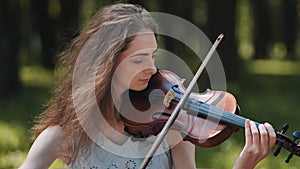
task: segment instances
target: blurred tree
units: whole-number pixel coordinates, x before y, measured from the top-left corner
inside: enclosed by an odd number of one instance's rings
[[[70,1],[60,0],[32,0],[33,9],[35,10],[34,16],[36,18],[38,25],[38,29],[42,46],[42,53],[41,60],[43,67],[50,69],[54,69],[56,62],[56,56],[59,48],[65,43],[69,42],[69,40],[73,38],[78,32],[79,18],[79,7],[82,0],[74,0]]]
[[[0,3],[0,22],[1,20],[0,29],[0,35],[1,39],[0,44],[0,75],[1,79],[0,84],[0,96],[5,96],[15,92],[19,89],[20,83],[18,73],[19,68],[18,67],[18,57],[20,37],[20,26],[19,28],[20,9],[19,0],[2,0]]]
[[[163,12],[167,13],[172,14],[185,19],[189,21],[189,22],[193,22],[193,12],[194,0],[192,0],[188,3],[184,2],[186,1],[174,0],[163,0],[165,1],[160,1],[161,5],[162,12]]]
[[[267,58],[267,51],[269,43],[271,36],[270,26],[269,5],[266,0],[249,0],[252,5],[252,9],[254,21],[254,43],[255,53],[254,58],[257,59]]]
[[[61,8],[59,3],[53,3],[58,1],[54,0],[51,5],[49,0],[32,0],[32,6],[34,13],[33,12],[33,17],[35,18],[40,36],[40,40],[42,45],[42,49],[41,60],[43,67],[51,69],[53,69],[55,65],[55,58],[56,52],[59,42],[58,43],[59,33],[59,13]]]
[[[296,60],[295,49],[295,45],[297,37],[297,0],[282,0],[282,5],[283,11],[282,13],[284,17],[283,18],[283,29],[284,36],[283,34],[284,39],[283,40],[287,48],[287,53],[288,53],[287,57],[292,60]]]
[[[63,35],[63,39],[61,39],[61,43],[65,44],[66,43],[70,43],[68,42],[74,38],[74,37],[78,35],[79,31],[79,21],[80,7],[82,3],[82,0],[71,0],[73,1],[60,0],[61,4],[61,8],[62,10],[61,12],[60,23],[62,26],[61,32]]]
[[[194,2],[193,0],[188,3],[184,1],[176,0],[163,0],[165,1],[160,1],[161,11],[162,12],[174,15],[182,18],[192,23],[193,23],[193,16]],[[190,66],[192,70],[194,70],[200,65],[198,64],[197,64],[196,60],[191,57],[195,54],[190,50],[190,49],[183,44],[170,37],[164,36],[163,39],[166,50],[171,52],[177,55]],[[176,29],[176,25],[172,25],[172,23],[168,23],[170,24],[172,28]]]
[[[206,33],[213,42],[219,33],[224,33],[225,37],[218,50],[220,56],[225,70],[227,80],[233,80],[238,78],[238,68],[239,70],[238,63],[237,49],[235,32],[236,20],[236,0],[230,0],[226,1],[220,0],[207,0],[207,18],[208,16],[207,24],[207,28]]]

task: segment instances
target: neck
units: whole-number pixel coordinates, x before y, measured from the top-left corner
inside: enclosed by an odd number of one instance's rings
[[[104,118],[105,122],[102,122],[101,132],[111,141],[116,144],[121,145],[128,139],[128,135],[124,130],[124,126],[123,122],[120,117],[119,113],[114,109],[112,109],[114,110],[109,112],[107,117]]]
[[[241,128],[245,128],[245,124],[246,118],[243,117],[226,111],[210,105],[195,99],[191,98],[190,97],[184,106],[184,109],[186,109],[188,113],[188,114],[203,118],[207,118],[210,120],[227,124],[230,124]],[[258,127],[259,123],[255,122]]]

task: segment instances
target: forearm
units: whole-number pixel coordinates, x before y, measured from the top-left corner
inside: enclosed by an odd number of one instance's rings
[[[173,148],[172,147],[171,153],[172,151],[172,156],[175,169],[196,169],[195,160],[195,146],[189,142],[185,141],[181,141],[180,143]]]
[[[248,159],[246,159],[241,156],[239,156],[235,163],[233,167],[233,169],[255,169],[253,168],[257,165],[253,163],[250,163],[246,160]]]

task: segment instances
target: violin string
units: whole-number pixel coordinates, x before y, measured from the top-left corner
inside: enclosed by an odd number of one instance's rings
[[[226,111],[217,107],[195,99],[191,98],[188,99],[190,100],[194,100],[194,102],[196,102],[198,106],[195,106],[194,106],[196,104],[190,104],[195,107],[194,108],[194,112],[195,110],[196,112],[199,107],[199,110],[207,111],[208,112],[213,114],[214,115],[218,115],[215,117],[220,117],[220,113],[222,116],[227,122],[241,127],[244,128],[244,126],[246,118],[242,116],[240,116],[236,114]],[[254,121],[256,123],[257,127],[260,123]],[[201,107],[207,108],[205,109],[201,109]],[[209,112],[209,110],[213,110],[211,111]],[[217,113],[214,113],[215,112]]]
[[[244,127],[245,120],[246,119],[242,117],[232,113],[226,111],[216,107],[203,102],[197,100],[192,98],[189,98],[185,104],[184,107],[186,107],[191,110],[197,113],[204,113],[204,115],[209,117],[212,118],[236,125],[240,127]],[[164,100],[162,99],[166,96],[162,93],[155,93],[151,95],[151,99],[154,99],[159,101]],[[170,101],[171,104],[176,104],[178,101],[179,100],[175,98]]]
[[[240,127],[244,127],[245,119],[245,118],[232,113],[226,111],[216,107],[203,102],[197,100],[192,98],[189,98],[185,104],[184,107],[188,108],[188,109],[193,111],[197,113],[199,113],[199,112],[210,118],[211,118],[223,121],[224,122],[230,123],[234,125],[236,125]],[[158,94],[158,92],[155,96],[155,94],[151,96],[152,99],[161,100],[163,100],[164,95],[162,94]],[[176,99],[172,99],[170,103],[177,104],[175,103],[179,100],[175,98]]]
[[[238,126],[243,127],[245,122],[245,118],[229,112],[216,107],[197,100],[194,101],[188,100],[188,102],[186,103],[190,111],[191,110],[197,112],[205,113],[205,115],[213,118],[214,119],[220,120],[224,122],[230,123]],[[195,103],[196,101],[196,105]]]

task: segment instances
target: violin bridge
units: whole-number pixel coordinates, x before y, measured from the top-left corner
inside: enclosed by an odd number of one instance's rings
[[[164,98],[163,103],[165,106],[166,107],[168,108],[169,107],[171,102],[175,97],[175,93],[173,89],[170,89],[166,94]]]

